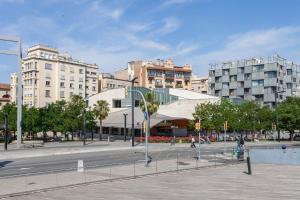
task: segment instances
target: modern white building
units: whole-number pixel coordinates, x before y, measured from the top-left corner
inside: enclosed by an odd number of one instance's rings
[[[158,101],[160,105],[158,111],[151,116],[151,135],[178,135],[183,136],[187,135],[189,120],[193,120],[193,113],[195,112],[195,108],[198,104],[210,102],[212,103],[221,101],[219,97],[212,96],[195,92],[182,89],[164,88],[150,90],[142,87],[136,87],[135,89],[145,93],[150,91],[154,92],[156,101]],[[126,122],[127,128],[131,128],[131,100],[130,91],[127,97],[125,93],[125,88],[118,88],[116,89],[108,90],[104,92],[94,95],[89,98],[89,106],[93,107],[98,100],[106,100],[109,104],[110,110],[110,114],[103,122],[103,127],[105,127],[107,132],[120,135],[124,132],[124,117],[127,116]],[[135,115],[134,125],[136,130],[136,135],[142,129],[142,125],[144,121],[143,113],[139,107],[139,102],[142,100],[138,93],[134,95],[135,103],[135,107],[134,111]]]

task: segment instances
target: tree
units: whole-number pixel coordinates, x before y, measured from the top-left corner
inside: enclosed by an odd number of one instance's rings
[[[17,108],[16,104],[12,103],[7,103],[9,104],[5,104],[2,108],[1,112],[2,114],[1,113],[3,120],[1,121],[4,121],[4,115],[5,113],[8,114],[8,128],[9,130],[14,132],[14,138],[16,138],[16,134],[15,134],[17,130]]]
[[[102,132],[103,134],[102,126],[102,122],[108,115],[110,111],[108,102],[104,100],[98,100],[96,104],[95,103],[94,108],[93,110],[97,119],[98,119],[100,124],[99,135],[99,140],[102,140]]]
[[[278,118],[279,122],[279,128],[282,129],[289,131],[290,135],[290,140],[293,140],[293,135],[294,137],[295,130],[300,130],[300,98],[298,97],[287,97],[287,99],[281,103],[279,105],[277,109]]]
[[[95,119],[96,119],[95,112],[89,107],[86,113],[86,126],[88,130],[92,133],[92,141],[94,137],[94,133],[93,130],[96,128],[96,124]]]
[[[159,109],[159,105],[158,101],[155,100],[155,96],[154,92],[148,92],[144,95],[147,107],[148,114],[147,118],[148,116],[148,127],[150,131],[150,133],[149,137],[151,134],[150,119],[151,115],[153,115],[156,111],[157,113],[158,107]],[[145,109],[144,102],[141,102],[140,105],[141,110],[144,112],[145,112]]]

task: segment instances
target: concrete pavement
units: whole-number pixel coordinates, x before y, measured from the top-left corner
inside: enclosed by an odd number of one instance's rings
[[[77,200],[86,199],[91,200],[98,199],[113,200],[117,199],[130,200],[150,200],[154,199],[171,200],[194,199],[217,200],[221,199],[236,200],[249,200],[253,199],[260,200],[280,200],[284,199],[293,200],[299,200],[300,192],[299,186],[300,182],[299,166],[275,165],[253,165],[253,175],[250,176],[244,173],[247,165],[243,164],[238,165],[225,166],[214,168],[201,168],[198,170],[191,170],[179,172],[148,176],[142,178],[122,180],[117,180],[110,182],[105,182],[78,186],[43,192],[39,192],[25,195],[15,196],[4,198],[10,200],[33,200],[37,199],[60,200],[69,200],[67,199]]]

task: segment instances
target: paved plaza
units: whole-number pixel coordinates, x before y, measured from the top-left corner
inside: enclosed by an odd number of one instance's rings
[[[33,200],[37,199],[60,200],[70,199],[75,200],[89,199],[87,200],[98,199],[112,200],[119,199],[137,200],[144,199],[161,199],[165,200],[184,199],[233,199],[237,200],[248,199],[265,200],[272,199],[279,199],[294,200],[299,199],[300,193],[300,179],[299,166],[276,165],[264,165],[260,164],[252,166],[253,175],[246,175],[246,165],[243,163],[238,165],[233,165],[221,166],[214,168],[203,168],[196,170],[191,170],[179,172],[175,172],[157,175],[153,175],[135,179],[123,180],[86,185],[76,187],[36,193],[20,196],[9,197],[8,200]]]

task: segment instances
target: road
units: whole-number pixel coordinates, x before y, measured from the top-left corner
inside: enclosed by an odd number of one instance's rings
[[[122,165],[130,164],[134,162],[144,162],[145,155],[143,150],[136,150],[134,151],[130,150],[122,151],[92,152],[93,153],[79,153],[75,154],[61,155],[42,157],[29,158],[23,159],[14,159],[7,161],[0,162],[0,179],[3,178],[22,176],[55,172],[75,170],[77,169],[77,164],[78,160],[83,160],[85,168],[104,167],[110,165],[124,164]],[[183,159],[184,158],[196,158],[198,154],[198,150],[186,147],[182,147],[178,148],[174,147],[170,147],[169,149],[159,150],[154,151],[149,153],[153,160],[161,160],[175,158]],[[202,159],[208,159],[207,155],[213,155],[217,152],[220,152],[224,149],[221,147],[215,147],[211,146],[201,148],[201,153]]]

